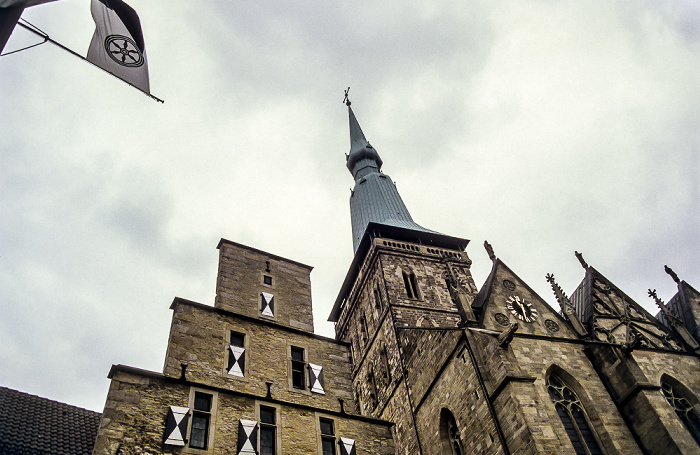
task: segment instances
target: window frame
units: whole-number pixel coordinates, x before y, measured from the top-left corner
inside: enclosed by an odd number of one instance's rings
[[[291,391],[310,395],[311,393],[309,389],[308,366],[308,349],[306,345],[297,343],[293,344],[288,342],[287,347],[288,389]],[[295,386],[294,381],[295,372],[300,372],[303,383],[301,387]],[[292,353],[295,349],[301,350],[303,361],[293,360]]]
[[[460,431],[454,415],[448,408],[442,408],[440,412],[440,446],[443,452],[452,455],[466,455]]]
[[[660,385],[660,392],[686,430],[691,436],[698,446],[700,446],[700,418],[699,406],[697,397],[681,383],[673,378],[665,374],[661,376]],[[685,402],[684,409],[678,409],[681,400]],[[688,416],[690,413],[694,419],[694,423]],[[670,398],[669,393],[672,395]],[[667,388],[671,391],[666,390]]]
[[[222,376],[229,379],[233,379],[241,381],[248,381],[251,354],[250,347],[250,335],[247,330],[238,326],[228,325],[225,329],[225,353],[223,357],[222,372]],[[243,343],[245,364],[243,370],[243,377],[231,374],[229,372],[227,367],[231,356],[230,347],[232,344],[232,334],[235,333],[243,336]]]
[[[589,413],[574,385],[569,381],[558,371],[553,371],[548,373],[545,379],[545,388],[549,398],[556,412],[568,438],[577,454],[581,454],[576,448],[576,442],[572,437],[572,433],[568,430],[560,409],[565,413],[582,449],[586,455],[605,454],[606,450],[589,416]],[[598,451],[594,451],[595,447],[591,447],[582,431],[580,423],[585,423],[592,439],[597,447]],[[580,411],[584,421],[577,420],[575,415],[572,412],[572,406],[577,407]],[[552,389],[567,389],[569,398],[564,393],[556,392],[552,392]],[[561,382],[559,386],[552,384],[552,377]],[[562,399],[555,400],[553,393],[557,393]]]
[[[338,455],[339,451],[337,447],[338,445],[338,429],[337,420],[325,415],[318,414],[316,419],[317,425],[318,447],[318,453],[322,455]],[[324,433],[322,429],[322,424],[324,423],[330,423],[332,433]],[[324,443],[329,441],[332,441],[331,445],[332,449],[331,453],[324,452]]]
[[[188,403],[191,414],[188,424],[187,433],[187,440],[186,444],[183,448],[184,453],[204,454],[213,452],[216,426],[215,424],[218,405],[218,392],[201,388],[196,388],[192,387],[190,390]],[[192,446],[192,431],[195,419],[195,414],[204,415],[207,419],[207,426],[205,436],[205,444],[204,448]],[[209,413],[195,408],[195,401],[198,394],[211,396]]]
[[[402,268],[401,272],[402,274],[405,292],[408,299],[413,300],[422,300],[422,296],[418,282],[417,277],[412,269],[408,268]]]
[[[262,435],[264,428],[269,429],[272,427],[274,430],[274,455],[283,453],[282,450],[282,444],[280,418],[280,406],[276,404],[260,401],[256,401],[256,419],[258,422],[258,452],[262,455]],[[274,413],[275,424],[264,423],[261,418],[263,409],[272,410]]]

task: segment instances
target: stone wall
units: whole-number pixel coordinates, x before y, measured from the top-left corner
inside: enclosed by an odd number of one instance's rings
[[[237,452],[239,419],[259,421],[259,409],[261,405],[276,409],[278,453],[291,454],[320,454],[321,435],[319,425],[319,418],[332,419],[336,440],[341,437],[356,440],[357,454],[368,455],[394,455],[391,424],[334,412],[325,412],[272,399],[261,398],[187,382],[182,382],[154,373],[126,367],[114,367],[111,374],[112,380],[93,455],[176,454],[231,454]],[[193,390],[210,394],[214,397],[209,430],[208,446],[206,450],[165,445],[164,440],[166,418],[169,406],[191,407]]]
[[[313,321],[310,278],[311,267],[252,248],[222,239],[219,245],[219,267],[217,279],[215,307],[257,318],[270,320],[286,326],[313,332]],[[274,295],[275,309],[273,317],[262,314],[262,292]],[[272,284],[265,284],[266,277]]]
[[[182,365],[186,365],[186,378],[193,382],[261,396],[267,396],[267,383],[271,383],[270,392],[274,398],[329,410],[340,410],[339,399],[343,400],[347,411],[353,413],[356,409],[351,386],[351,367],[347,344],[310,333],[239,315],[204,305],[179,299],[173,303],[173,319],[164,369],[165,376],[180,378],[182,371]],[[326,394],[319,394],[293,388],[291,384],[291,370],[290,345],[305,349],[306,362],[323,366]],[[243,378],[228,374],[227,369],[230,331],[244,334],[246,341],[245,374]]]

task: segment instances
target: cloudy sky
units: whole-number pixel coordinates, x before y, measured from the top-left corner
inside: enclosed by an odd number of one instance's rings
[[[575,249],[639,303],[657,313],[645,290],[655,287],[664,301],[675,293],[675,283],[662,271],[665,263],[691,284],[700,288],[700,9],[696,0],[590,0],[358,1],[254,0],[214,1],[130,0],[141,17],[149,59],[152,93],[166,101],[163,105],[50,44],[0,58],[0,385],[102,411],[112,363],[161,371],[171,316],[169,305],[175,296],[213,305],[219,239],[223,237],[314,266],[312,280],[317,332],[332,337],[333,327],[325,321],[352,258],[348,198],[353,181],[344,164],[349,147],[347,111],[341,100],[348,85],[354,110],[368,139],[377,149],[415,220],[427,228],[473,240],[468,248],[477,285],[481,286],[491,266],[482,241],[490,240],[498,256],[551,304],[557,306],[543,275],[551,271],[570,294],[584,275],[573,253]],[[63,0],[27,9],[23,17],[63,44],[85,54],[94,29],[87,0]],[[5,52],[36,41],[29,33],[17,29]]]

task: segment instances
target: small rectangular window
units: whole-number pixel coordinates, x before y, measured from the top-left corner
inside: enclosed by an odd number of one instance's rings
[[[276,409],[262,406],[260,408],[260,455],[272,455],[276,454]]]
[[[322,455],[335,455],[336,453],[335,447],[336,443],[335,435],[334,430],[334,422],[330,419],[320,418],[319,420],[321,436],[322,446]]]
[[[265,285],[272,285],[272,277],[268,275],[264,275],[263,277],[263,281]]]
[[[293,388],[298,389],[305,389],[305,370],[304,349],[296,347],[291,347],[291,360],[292,380],[292,384]]]
[[[198,392],[195,392],[194,409],[192,417],[192,421],[189,444],[191,448],[203,449],[207,449],[208,432],[211,415],[212,395]]]
[[[229,375],[245,378],[246,361],[245,334],[232,331],[230,333],[230,345],[228,351],[228,358],[226,370]]]
[[[231,345],[239,347],[244,347],[244,341],[245,335],[240,333],[235,332],[231,331],[230,343]]]

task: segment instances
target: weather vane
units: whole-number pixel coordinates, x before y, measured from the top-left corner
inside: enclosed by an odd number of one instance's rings
[[[348,87],[344,92],[344,96],[343,103],[350,107],[351,103],[349,99],[349,93],[350,87]]]

